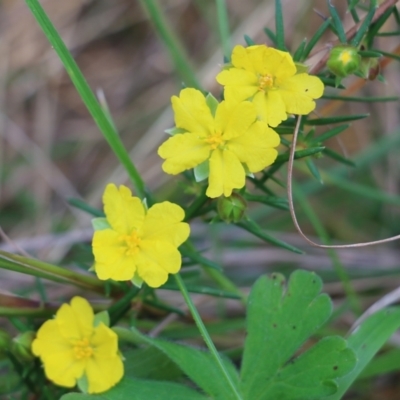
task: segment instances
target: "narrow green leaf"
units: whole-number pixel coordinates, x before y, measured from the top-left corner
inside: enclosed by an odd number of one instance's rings
[[[274,33],[267,27],[265,27],[264,30],[265,33],[269,38],[272,42],[274,46],[277,46],[277,39],[275,35],[275,33]]]
[[[389,7],[384,14],[380,16],[378,20],[373,23],[370,27],[367,33],[367,38],[366,40],[369,48],[372,44],[373,40],[377,35],[378,37],[378,33],[381,28],[385,23],[392,13],[395,8],[396,10],[396,7]]]
[[[328,7],[330,14],[332,18],[333,26],[335,27],[337,35],[341,43],[346,44],[347,40],[343,25],[340,17],[335,7],[332,5],[331,0],[327,0]]]
[[[362,50],[358,51],[358,53],[361,57],[375,58],[378,58],[382,56],[382,53],[377,51],[366,50]]]
[[[225,62],[230,62],[231,53],[230,34],[228,14],[225,0],[216,0],[217,14],[217,18],[220,35],[223,52]]]
[[[245,193],[244,198],[248,201],[258,202],[264,204],[281,209],[285,210],[289,210],[289,208],[287,199],[285,199],[274,196],[253,195],[249,193]]]
[[[380,52],[381,54],[389,58],[392,58],[398,61],[400,61],[400,56],[396,54],[394,54],[380,50],[370,49],[372,50]]]
[[[278,49],[282,51],[287,51],[285,44],[284,31],[284,27],[283,16],[281,0],[275,0],[275,18],[276,40],[276,44]]]
[[[254,221],[248,220],[249,221],[237,223],[236,225],[245,230],[251,233],[255,236],[263,240],[271,243],[277,246],[288,250],[298,254],[303,254],[303,251],[287,243],[276,238],[275,236],[269,235],[262,230]]]
[[[60,36],[45,12],[37,0],[26,0],[27,4],[47,38],[58,55],[83,101],[103,135],[119,160],[126,170],[131,179],[137,193],[141,198],[145,197],[145,186],[143,181],[132,161],[119,136],[115,129],[114,124],[110,122],[109,115],[107,115],[91,90],[82,73]]]
[[[333,87],[334,88],[345,89],[345,85],[344,87],[343,84],[337,84],[335,79],[325,77],[318,75],[319,79],[323,82],[325,86]]]
[[[207,400],[207,397],[185,386],[175,383],[150,380],[142,380],[130,378],[124,378],[119,384],[102,394],[95,395],[72,393],[67,394],[61,397],[60,400],[123,400],[127,399],[134,400],[166,400],[166,398],[176,400]]]
[[[349,115],[330,117],[323,118],[309,119],[305,119],[304,122],[305,125],[310,125],[314,126],[325,125],[344,122],[353,121],[369,117],[371,115],[369,114],[357,114],[353,115]]]
[[[326,31],[330,25],[331,21],[331,18],[327,18],[321,25],[318,29],[316,33],[314,35],[309,41],[303,52],[303,60],[305,60],[314,47],[321,38],[322,36]]]
[[[389,32],[381,32],[376,34],[375,36],[382,37],[394,36],[398,36],[400,35],[400,31],[391,31]]]
[[[217,297],[235,299],[241,299],[242,297],[238,294],[224,290],[204,286],[187,284],[187,290],[191,293],[195,293],[207,295]],[[169,283],[165,283],[162,288],[168,290],[179,291],[179,288],[175,284]],[[212,270],[215,271],[217,270]]]
[[[81,199],[73,198],[69,198],[67,201],[70,205],[87,213],[93,216],[98,217],[104,217],[104,212],[91,206],[82,200]]]
[[[328,148],[326,148],[323,152],[324,154],[333,159],[343,164],[353,167],[357,166],[356,165],[353,161]]]
[[[272,399],[289,400],[319,399],[323,396],[334,393],[336,389],[335,379],[346,374],[354,367],[356,360],[353,352],[348,348],[345,340],[338,337],[326,338],[294,360],[290,360],[298,350],[330,317],[332,310],[331,302],[327,294],[320,294],[322,283],[318,276],[310,272],[298,270],[291,275],[285,291],[285,278],[279,274],[260,277],[253,287],[248,301],[247,322],[248,334],[246,338],[241,371],[241,390],[246,399],[268,400]]]
[[[349,8],[348,6],[349,11],[353,10],[357,5],[360,1],[361,0],[351,0],[347,3],[349,3]]]
[[[397,24],[400,25],[400,13],[398,9],[397,10],[397,6],[396,8],[395,6],[393,11]]]
[[[344,394],[374,356],[395,331],[400,328],[400,309],[396,307],[392,307],[381,311],[372,315],[359,326],[356,330],[348,339],[349,346],[355,353],[357,357],[357,363],[355,368],[350,373],[343,377],[338,379],[338,383],[339,391],[334,395],[323,399],[326,400],[340,400]]]
[[[178,74],[187,87],[193,87],[201,90],[201,86],[194,72],[194,70],[190,63],[185,51],[180,41],[165,18],[165,14],[161,8],[157,0],[140,0],[140,3],[152,22],[155,28],[159,38],[164,45],[173,63]]]
[[[353,8],[350,9],[349,7],[348,12],[349,10],[355,23],[358,23],[360,20],[357,12],[354,8]],[[351,2],[351,0],[347,0],[347,2],[350,8]]]
[[[294,159],[298,159],[311,156],[322,152],[325,150],[325,146],[318,146],[316,147],[312,147],[302,150],[297,150],[294,155]],[[289,160],[290,154],[291,153],[287,152],[286,153],[278,155],[273,165],[287,162]]]
[[[378,7],[376,7],[372,6],[369,11],[367,15],[361,25],[356,34],[351,41],[351,45],[355,47],[357,47],[360,43],[364,35],[367,31]]]
[[[344,96],[328,95],[324,95],[320,98],[327,99],[336,100],[340,100],[352,102],[364,102],[368,103],[377,102],[388,102],[400,100],[398,96],[378,97],[354,97]]]
[[[321,143],[341,133],[347,129],[350,125],[351,124],[344,124],[346,125],[341,125],[325,132],[319,136],[313,139],[310,143],[313,144]],[[324,148],[324,154],[326,151],[325,150]]]
[[[319,171],[314,163],[311,159],[312,158],[307,158],[305,161],[308,168],[313,177],[322,184],[323,184],[323,182],[320,174]]]
[[[198,251],[193,250],[187,245],[183,245],[180,249],[183,256],[187,257],[193,261],[201,265],[206,265],[206,266],[217,270],[222,271],[222,267],[218,264],[213,261],[208,259],[200,254]]]
[[[293,56],[293,61],[296,62],[303,60],[304,58],[303,56],[307,42],[307,40],[305,37],[296,50]]]
[[[249,37],[248,35],[244,35],[244,39],[247,45],[247,46],[251,46],[255,45],[255,44],[254,40]]]

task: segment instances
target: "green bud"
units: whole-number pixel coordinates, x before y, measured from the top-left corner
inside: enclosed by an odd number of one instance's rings
[[[234,222],[235,223],[239,222],[243,217],[245,213],[247,206],[246,202],[241,196],[236,193],[232,193],[231,197],[225,197],[223,196],[218,199],[217,205],[217,209],[219,217],[224,221],[228,223]]]
[[[357,48],[349,46],[340,45],[332,48],[330,52],[329,57],[327,64],[328,69],[339,78],[344,78],[350,75],[358,70],[361,62],[361,57],[358,53]]]
[[[31,361],[35,358],[31,351],[31,346],[34,339],[36,335],[36,333],[32,331],[27,331],[15,337],[13,340],[11,351],[20,361]]]

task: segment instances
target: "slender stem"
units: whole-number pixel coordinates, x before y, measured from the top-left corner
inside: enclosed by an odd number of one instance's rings
[[[230,61],[231,50],[230,37],[229,22],[226,4],[226,0],[216,0],[217,12],[219,30],[220,34],[223,53],[225,61]]]
[[[168,23],[164,15],[165,13],[160,7],[157,0],[140,0],[141,5],[148,15],[155,28],[160,39],[163,43],[174,65],[176,70],[180,77],[184,82],[186,86],[193,87],[198,89],[202,89],[196,77],[192,67],[179,40]]]
[[[82,99],[100,130],[117,157],[126,170],[139,197],[145,198],[145,185],[140,175],[131,160],[129,155],[122,142],[107,111],[103,109],[87,82],[68,49],[50,20],[38,1],[39,0],[25,0],[32,13],[36,19],[53,48],[57,53],[65,68]]]
[[[233,393],[236,399],[242,400],[241,396],[233,382],[229,374],[225,368],[218,352],[208,333],[204,324],[191,298],[182,279],[179,274],[176,274],[175,277],[177,283],[195,322],[206,344],[220,369],[227,382]]]

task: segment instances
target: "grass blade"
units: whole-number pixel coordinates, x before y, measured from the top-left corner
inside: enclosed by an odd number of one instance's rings
[[[103,135],[121,163],[125,168],[134,186],[135,190],[139,197],[145,198],[145,186],[143,181],[132,161],[119,136],[109,118],[107,114],[103,109],[90,88],[78,66],[55,28],[45,12],[37,0],[26,0],[27,4],[47,38],[58,55],[83,101]]]
[[[341,43],[346,44],[347,40],[343,25],[341,21],[341,19],[335,7],[332,5],[331,0],[327,0],[328,7],[330,14],[332,18],[333,25],[336,30],[337,35]]]
[[[281,0],[275,0],[275,20],[276,38],[276,42],[278,50],[287,51],[285,44],[284,31],[283,15],[282,8]]]
[[[322,118],[310,119],[304,120],[304,124],[307,125],[317,126],[345,122],[353,121],[369,117],[370,114],[357,114],[355,115],[350,115],[331,117]]]

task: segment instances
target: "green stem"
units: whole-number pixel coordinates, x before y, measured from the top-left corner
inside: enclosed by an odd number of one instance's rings
[[[100,104],[92,91],[78,66],[50,20],[38,1],[39,0],[25,0],[32,13],[52,46],[57,53],[78,92],[104,137],[114,152],[120,162],[125,168],[139,197],[144,198],[146,194],[144,183],[136,168],[130,159],[129,155],[122,142],[107,111]]]
[[[207,331],[205,326],[191,298],[182,279],[179,274],[175,274],[175,278],[178,286],[192,315],[193,318],[204,340],[222,373],[235,398],[239,400],[243,400],[241,396],[233,382],[229,374],[226,370],[223,364],[219,354]]]
[[[231,52],[230,36],[229,23],[227,9],[225,0],[216,0],[217,11],[218,23],[222,46],[224,58],[227,62],[230,60]]]
[[[160,39],[168,52],[171,59],[178,74],[185,84],[187,86],[202,89],[193,71],[193,67],[191,66],[183,48],[181,44],[164,17],[165,13],[160,7],[157,0],[140,0],[141,5],[148,15],[155,28]]]
[[[120,299],[115,303],[109,307],[108,312],[110,316],[110,326],[115,325],[131,307],[131,302],[134,297],[136,297],[140,290],[140,289],[133,285],[127,293]]]
[[[26,274],[60,283],[71,284],[80,288],[97,292],[102,293],[104,292],[104,283],[92,276],[80,274],[73,271],[50,264],[41,261],[20,256],[2,251],[0,251],[0,268]]]

